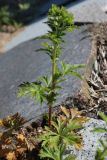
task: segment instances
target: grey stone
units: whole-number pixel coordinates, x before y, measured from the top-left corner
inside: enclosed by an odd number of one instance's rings
[[[76,22],[79,22],[88,23],[86,22],[90,23],[88,22],[92,23],[96,23],[107,22],[107,16],[106,12],[107,6],[107,0],[84,0],[86,1],[75,2],[75,4],[73,7],[72,4],[70,6],[69,4],[68,11],[73,13],[74,14],[74,18]]]
[[[107,128],[107,124],[104,121],[95,119],[91,119],[84,125],[84,129],[80,130],[79,134],[80,133],[82,135],[83,139],[83,145],[82,149],[78,150],[74,149],[75,148],[70,146],[67,148],[67,152],[70,153],[68,154],[73,153],[75,156],[76,154],[77,160],[95,160],[95,156],[97,148],[101,147],[100,143],[99,142],[100,139],[107,140],[107,133],[100,133],[92,132],[92,131],[96,126],[96,128],[98,127]]]
[[[46,110],[44,106],[42,107],[40,105],[36,104],[31,100],[28,99],[30,98],[22,98],[18,99],[16,95],[17,94],[18,86],[22,83],[26,81],[35,81],[38,76],[43,75],[47,73],[51,70],[48,56],[47,55],[43,53],[35,52],[35,50],[40,48],[42,40],[36,40],[33,40],[23,43],[15,48],[1,55],[0,56],[0,118],[4,117],[7,115],[18,112],[22,115],[28,118],[36,117],[36,118]],[[86,63],[86,62],[90,54],[91,46],[91,42],[89,37],[88,36],[87,26],[84,26],[77,30],[76,30],[72,33],[68,33],[64,39],[66,40],[66,44],[62,47],[66,48],[64,50],[64,54],[62,58],[65,62],[76,64],[81,63],[79,64]],[[63,102],[65,98],[72,95],[77,93],[80,88],[81,84],[79,80],[74,77],[68,77],[66,82],[61,85],[65,88],[64,89],[60,94],[60,99],[57,100],[57,103]],[[83,73],[83,70],[80,72]]]

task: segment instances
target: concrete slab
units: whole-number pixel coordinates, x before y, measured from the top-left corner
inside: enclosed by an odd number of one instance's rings
[[[43,113],[45,109],[45,107],[42,108],[40,105],[36,104],[31,100],[28,99],[30,98],[25,98],[17,99],[17,98],[16,94],[18,89],[18,85],[26,81],[31,81],[35,80],[39,76],[47,73],[51,70],[48,56],[45,54],[37,52],[35,52],[35,50],[40,48],[42,40],[33,40],[23,43],[15,48],[1,55],[0,56],[0,118],[5,117],[6,115],[18,112],[20,113],[27,118],[36,117]],[[66,48],[64,50],[63,60],[69,63],[74,63],[72,64],[79,63],[86,63],[87,60],[90,54],[91,46],[91,42],[88,36],[87,27],[88,26],[84,26],[77,30],[76,30],[72,33],[68,33],[66,37],[65,36],[66,43],[67,44],[62,47]],[[79,80],[74,77],[70,78],[69,76],[67,80],[64,84],[61,85],[65,88],[60,94],[60,100],[59,98],[57,102],[61,102],[62,101],[67,97],[72,95],[77,92],[80,88],[81,85]]]

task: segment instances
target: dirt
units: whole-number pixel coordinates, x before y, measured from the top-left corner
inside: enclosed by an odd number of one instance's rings
[[[0,47],[0,53],[1,55],[4,51],[4,48],[7,43],[19,33],[24,30],[24,27],[22,27],[18,29],[13,32],[0,32],[0,40],[1,38]]]

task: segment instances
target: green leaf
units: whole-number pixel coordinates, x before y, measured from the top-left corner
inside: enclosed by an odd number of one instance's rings
[[[71,72],[70,74],[71,74],[82,80],[83,80],[83,78],[79,73],[75,72]]]
[[[19,8],[23,11],[28,10],[30,8],[30,4],[28,3],[19,3]]]
[[[74,155],[69,155],[65,158],[63,159],[65,160],[76,160],[76,156]]]
[[[41,82],[34,82],[28,83],[30,82],[26,82],[22,84],[19,86],[18,95],[18,97],[23,96],[29,96],[34,99],[38,101],[42,104],[46,97],[45,96],[45,89],[41,84]]]
[[[107,125],[107,116],[102,112],[98,112],[98,114],[106,123]]]
[[[103,133],[107,132],[107,129],[103,128],[95,128],[94,127],[93,132]]]

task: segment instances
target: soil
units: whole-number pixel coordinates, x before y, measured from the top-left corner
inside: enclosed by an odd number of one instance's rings
[[[0,54],[2,54],[4,50],[5,45],[13,38],[20,32],[24,30],[24,27],[22,27],[14,31],[11,31],[13,30],[6,32],[0,32],[0,40],[1,38],[0,47]],[[11,30],[11,27],[10,28]]]

